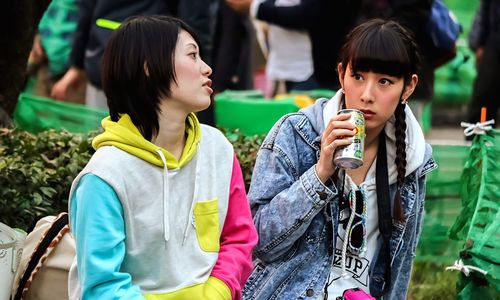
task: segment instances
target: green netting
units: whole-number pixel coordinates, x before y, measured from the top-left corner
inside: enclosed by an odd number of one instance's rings
[[[432,144],[433,153],[433,157],[438,164],[438,168],[428,174],[426,184],[426,200],[438,200],[444,198],[454,198],[459,199],[460,197],[461,182],[460,182],[463,169],[469,153],[469,146],[465,145],[450,145]]]
[[[461,185],[460,180],[463,168],[468,155],[469,147],[464,145],[444,145],[432,144],[433,156],[438,165],[437,169],[428,174],[426,181],[426,191],[425,214],[423,226],[423,231],[418,246],[416,260],[423,262],[438,262],[446,264],[456,259],[456,255],[462,246],[463,242],[459,241],[450,241],[448,234],[448,230],[454,221],[460,211],[461,206],[459,190]]]
[[[473,141],[461,180],[462,184],[461,190],[462,196],[462,210],[450,230],[450,238],[457,240],[465,240],[465,246],[459,255],[465,264],[478,267],[488,272],[485,276],[474,271],[470,277],[462,277],[458,286],[459,299],[470,299],[479,295],[483,296],[482,300],[489,299],[499,299],[500,291],[500,197],[500,151],[500,130],[491,130],[485,135],[476,136]]]
[[[450,241],[448,234],[448,230],[451,225],[458,214],[460,210],[460,202],[458,198],[442,198],[438,199],[426,199],[425,208],[425,214],[423,226],[423,231],[418,246],[415,260],[419,262],[426,262],[448,264],[456,259],[457,253],[461,250],[463,242],[455,241]]]
[[[293,97],[284,98],[279,100],[266,99],[262,97],[258,97],[258,93],[252,92],[253,97],[248,97],[247,92],[226,91],[215,96],[215,115],[217,122],[217,126],[231,130],[238,129],[245,135],[263,134],[267,134],[274,124],[282,116],[288,113],[299,111]]]
[[[465,300],[476,299],[486,300],[491,299],[496,299],[496,300],[500,299],[500,293],[498,289],[494,289],[489,287],[481,282],[481,280],[474,281],[462,274],[459,279],[457,283],[457,299],[461,299]]]
[[[109,114],[106,110],[88,107],[84,105],[70,103],[52,100],[48,98],[36,96],[24,93],[20,95],[14,116],[14,122],[17,127],[30,132],[35,133],[49,129],[64,129],[73,132],[86,132],[99,129],[101,120]]]

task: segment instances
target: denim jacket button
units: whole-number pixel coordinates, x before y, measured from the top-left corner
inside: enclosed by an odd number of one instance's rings
[[[327,198],[327,194],[324,192],[318,192],[319,197],[321,200],[325,200]]]
[[[325,202],[324,200],[320,200],[318,203],[318,205],[322,206],[326,203]]]
[[[306,296],[309,297],[315,296],[314,295],[314,290],[312,289],[308,289],[306,292]]]

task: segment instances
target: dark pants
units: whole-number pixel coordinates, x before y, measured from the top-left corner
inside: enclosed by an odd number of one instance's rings
[[[497,116],[500,100],[500,50],[496,48],[492,40],[490,40],[485,46],[482,59],[478,69],[477,76],[474,82],[471,102],[469,106],[468,117],[468,122],[473,123],[479,122],[481,107],[487,107],[487,116],[486,120],[495,119],[496,124],[498,121]]]
[[[315,80],[314,75],[310,75],[312,76],[310,77],[304,81],[301,82],[285,81],[285,84],[287,92],[290,92],[295,90],[298,91],[307,91],[321,88],[321,85]]]

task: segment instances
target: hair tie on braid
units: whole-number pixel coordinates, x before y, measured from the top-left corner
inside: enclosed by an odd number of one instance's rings
[[[406,170],[406,163],[407,165],[406,156],[406,129],[407,127],[406,122],[405,105],[402,101],[397,107],[395,111],[395,126],[396,148],[396,155],[395,162],[397,169],[397,191],[395,196],[393,216],[394,220],[398,222],[404,222],[405,217],[402,204],[402,200],[400,194],[400,190],[403,185],[405,180]]]

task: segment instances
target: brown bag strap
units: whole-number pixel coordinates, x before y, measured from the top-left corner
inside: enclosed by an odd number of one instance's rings
[[[69,232],[69,219],[67,213],[61,213],[47,230],[32,255],[27,266],[25,271],[22,276],[13,299],[14,300],[22,300],[29,289],[30,285],[40,268],[51,252],[61,240],[65,233]]]

